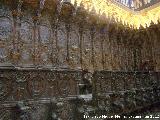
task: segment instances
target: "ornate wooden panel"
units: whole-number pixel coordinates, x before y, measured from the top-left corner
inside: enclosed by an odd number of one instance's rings
[[[118,72],[102,71],[96,71],[93,75],[93,80],[94,78],[93,85],[93,90],[94,90],[93,94],[94,102],[98,109],[96,113],[101,115],[102,114],[112,115],[113,114],[120,114],[142,108],[145,106],[147,106],[157,102],[158,101],[157,99],[159,95],[158,93],[159,89],[159,73],[155,72],[122,72],[116,71]]]
[[[119,72],[100,71],[98,73],[98,71],[94,73],[93,77],[94,81],[93,82],[96,94],[103,94],[116,91],[117,92],[123,91],[130,90],[137,88],[138,89],[151,87],[151,86],[156,84],[157,82],[158,84],[158,72],[121,72],[117,71]]]
[[[124,88],[128,90],[135,88],[135,81],[134,77],[135,75],[131,72],[127,72],[126,74],[125,72],[124,83],[125,81]]]
[[[0,81],[0,101],[3,101],[7,99],[7,96],[8,98],[11,94],[12,88],[11,89],[12,81],[11,79],[6,77],[2,75],[1,74]]]
[[[81,72],[79,71],[71,71],[67,70],[61,71],[39,70],[24,70],[11,69],[7,70],[0,70],[0,90],[1,88],[0,97],[1,103],[7,102],[10,101],[15,101],[31,99],[37,99],[46,98],[44,99],[55,97],[67,97],[71,96],[75,97],[79,94],[78,91],[79,91],[78,84],[80,82],[81,78]]]
[[[102,94],[113,91],[113,85],[114,87],[113,83],[112,78],[112,73],[110,72],[105,72],[107,73],[103,72],[96,72],[94,75],[93,80],[94,78],[94,84],[95,90],[97,94]]]
[[[0,115],[2,119],[3,120],[8,120],[13,119],[18,120],[22,118],[22,119],[29,120],[45,120],[53,118],[53,119],[58,118],[65,120],[73,119],[74,115],[73,114],[75,109],[76,109],[74,101],[78,97],[79,93],[79,84],[82,78],[82,71],[62,70],[32,69],[10,69],[12,68],[7,69],[3,68],[5,69],[0,69],[0,108],[1,106],[0,111],[7,111],[5,112],[1,112]],[[53,108],[49,112],[49,107],[51,103],[56,104],[54,105],[58,108],[54,110],[54,106],[52,106]],[[51,113],[56,115],[50,116],[50,112],[53,112]]]

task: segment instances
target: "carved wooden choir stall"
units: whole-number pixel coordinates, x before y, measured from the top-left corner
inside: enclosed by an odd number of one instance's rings
[[[73,0],[40,0],[1,0],[0,3],[0,120],[82,120],[84,117],[106,115],[123,115],[143,108],[159,102],[160,92],[160,34],[160,21],[151,21],[150,26],[139,25],[139,28],[120,19],[115,17],[118,13],[109,14],[101,13],[97,14],[97,7],[93,8],[87,7],[96,4],[86,0]],[[112,2],[115,6],[122,3],[114,0],[108,0],[108,2]],[[146,2],[147,6],[143,8],[150,6],[151,2]],[[159,4],[159,1],[154,1],[153,4]],[[132,9],[121,6],[125,10]],[[160,16],[160,12],[156,14]],[[139,9],[135,9],[137,12]]]

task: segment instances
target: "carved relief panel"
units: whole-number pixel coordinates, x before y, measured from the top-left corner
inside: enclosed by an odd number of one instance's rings
[[[70,57],[69,62],[70,67],[74,69],[75,67],[75,69],[79,69],[80,67],[80,46],[79,48],[80,40],[79,39],[80,35],[79,37],[78,27],[77,26],[72,24],[71,29],[69,40],[69,53]]]
[[[21,59],[19,65],[25,66],[29,66],[33,65],[32,56],[33,52],[32,48],[33,50],[32,42],[33,44],[33,31],[32,20],[28,18],[30,18],[30,16],[27,16],[27,18],[24,18],[21,23],[20,33],[20,37],[21,41],[20,46]]]
[[[12,47],[11,36],[12,38],[12,18],[10,12],[11,11],[7,8],[2,6],[0,6],[0,64],[5,65],[9,65],[11,63],[10,58],[10,50]]]
[[[63,97],[63,98],[71,96],[74,97],[79,94],[78,85],[80,82],[82,76],[80,71],[58,71],[38,70],[40,71],[34,70],[15,70],[10,69],[9,71],[5,70],[4,69],[5,72],[4,73],[1,69],[0,84],[0,91],[1,89],[0,96],[0,101],[4,103],[4,102],[9,101],[16,101],[34,99],[45,99],[57,97]]]
[[[59,27],[58,34],[57,32],[58,36],[58,44],[59,48],[58,59],[60,67],[68,67],[67,56],[67,42],[66,37],[67,39],[66,32],[67,32],[65,27],[65,23],[61,23]]]
[[[93,66],[91,60],[91,56],[92,52],[91,48],[91,44],[90,31],[86,29],[83,35],[83,40],[82,45],[83,43],[82,47],[83,45],[82,57],[83,65],[84,69],[88,69],[93,70]]]

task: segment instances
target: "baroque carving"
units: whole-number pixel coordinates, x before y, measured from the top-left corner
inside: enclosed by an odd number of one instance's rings
[[[10,94],[11,96],[11,92],[12,88],[11,85],[12,81],[9,79],[4,77],[0,77],[0,101],[4,101]]]
[[[35,97],[39,97],[45,92],[46,86],[46,82],[44,81],[45,79],[40,75],[38,75],[34,77],[29,78],[31,79],[29,80],[28,81],[28,89],[31,96],[37,98]]]

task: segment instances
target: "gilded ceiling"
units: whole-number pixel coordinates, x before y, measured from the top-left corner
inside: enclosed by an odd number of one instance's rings
[[[123,24],[127,24],[134,27],[135,28],[139,28],[141,26],[145,27],[149,26],[151,22],[155,23],[155,25],[158,21],[160,17],[160,2],[159,0],[151,6],[148,7],[139,11],[135,11],[128,8],[123,5],[119,4],[119,3],[112,0],[77,0],[77,5],[83,4],[83,5],[90,13],[93,9],[99,15],[105,14],[108,17],[114,17],[117,22],[122,22]],[[72,3],[75,4],[75,0],[71,0]]]
[[[106,18],[106,22],[107,21],[113,18],[118,23],[122,23],[136,29],[140,27],[141,26],[146,27],[150,26],[151,23],[153,23],[157,24],[160,18],[160,0],[44,0],[40,0],[43,4],[44,2],[44,8],[50,9],[49,10],[53,13],[55,12],[56,4],[60,2],[61,1],[61,3],[65,2],[69,2],[73,4],[76,8],[79,6],[83,6],[88,12],[88,14],[93,14],[99,16],[96,18],[101,18],[104,22]],[[137,8],[134,6],[133,8],[134,1],[144,1],[147,5],[147,1],[153,1],[155,2],[146,7],[146,5],[143,10],[142,8],[144,7]],[[39,4],[39,0],[26,0],[21,0],[23,1],[25,5],[30,5],[25,8],[32,7],[37,8],[38,4]],[[10,4],[12,4],[16,2],[13,0],[2,0],[5,1],[10,1]],[[132,1],[132,5],[128,5],[128,1]],[[127,5],[126,3],[121,4],[120,2],[124,2],[122,1],[127,1]],[[142,4],[140,3],[139,3],[140,5]],[[24,8],[26,7],[24,6],[23,6]]]

